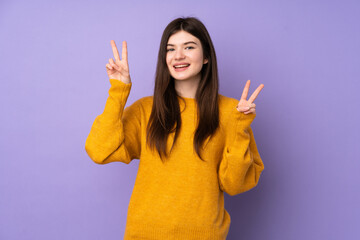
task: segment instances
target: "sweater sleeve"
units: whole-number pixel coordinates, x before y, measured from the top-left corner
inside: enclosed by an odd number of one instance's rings
[[[223,154],[223,157],[220,163],[219,170],[219,181],[220,189],[232,196],[236,195],[249,190],[256,186],[259,180],[260,175],[264,168],[264,166],[259,154],[251,127],[250,126],[256,115],[252,113],[248,114],[243,113],[234,108],[226,125],[226,143]]]
[[[110,79],[111,86],[109,90],[109,95],[107,99],[103,113],[96,117],[85,143],[85,149],[90,158],[96,163],[101,164],[105,164],[116,161],[128,164],[134,159],[139,159],[141,150],[140,122],[140,109],[138,100],[124,109],[128,97],[131,89],[132,83],[127,84],[115,79]]]

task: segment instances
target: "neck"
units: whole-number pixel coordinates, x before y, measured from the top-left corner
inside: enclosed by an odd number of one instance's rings
[[[180,96],[187,98],[195,98],[196,93],[200,80],[200,76],[197,76],[192,79],[180,80],[174,80],[175,82],[175,89]]]

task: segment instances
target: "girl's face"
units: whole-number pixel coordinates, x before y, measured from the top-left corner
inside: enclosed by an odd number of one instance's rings
[[[168,68],[172,77],[177,80],[200,80],[200,72],[204,64],[205,64],[209,61],[203,58],[203,51],[202,46],[200,40],[186,31],[181,30],[170,36],[167,44],[167,48],[166,61]]]

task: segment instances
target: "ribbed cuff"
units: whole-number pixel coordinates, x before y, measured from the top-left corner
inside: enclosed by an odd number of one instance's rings
[[[228,121],[228,132],[231,134],[230,139],[233,139],[229,142],[232,143],[237,140],[237,135],[242,133],[248,129],[255,118],[256,114],[251,113],[247,114],[242,113],[244,112],[239,112],[234,106],[234,108]]]
[[[125,99],[125,103],[126,102],[132,86],[132,82],[128,83],[125,83],[119,80],[113,79],[108,80],[110,81],[111,86],[109,90],[109,95],[119,99]]]
[[[107,99],[104,110],[103,114],[105,119],[112,121],[118,121],[121,117],[128,98],[131,88],[132,84],[131,82],[127,84],[119,80],[114,79],[110,79],[111,86],[108,92],[109,93],[109,97]]]

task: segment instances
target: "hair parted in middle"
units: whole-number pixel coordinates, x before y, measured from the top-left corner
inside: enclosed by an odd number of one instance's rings
[[[214,134],[219,126],[219,110],[218,103],[219,99],[218,92],[219,87],[217,63],[215,51],[211,38],[205,26],[198,18],[191,17],[185,18],[178,18],[170,22],[165,29],[162,35],[158,56],[155,78],[155,83],[152,109],[149,121],[147,127],[147,133],[146,140],[152,150],[155,146],[162,161],[162,156],[168,157],[167,148],[167,139],[169,134],[175,132],[174,140],[170,152],[173,148],[176,142],[181,126],[181,119],[180,106],[178,101],[178,97],[183,98],[177,94],[175,87],[175,81],[170,73],[166,62],[167,46],[168,41],[171,36],[181,30],[186,31],[200,40],[202,46],[204,58],[208,60],[207,64],[204,64],[201,70],[201,79],[198,86],[195,97],[197,104],[198,125],[194,135],[193,144],[195,150],[200,159],[204,161],[201,156],[200,148],[206,139]]]

